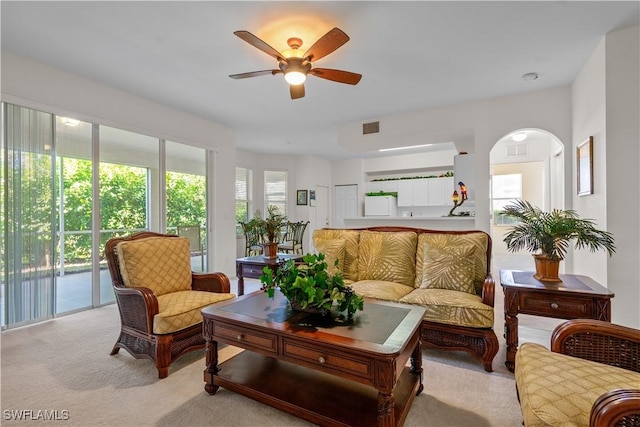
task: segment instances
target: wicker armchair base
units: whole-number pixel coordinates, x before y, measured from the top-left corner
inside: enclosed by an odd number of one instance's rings
[[[437,349],[455,351],[466,351],[483,362],[485,371],[493,373],[492,362],[499,349],[499,345],[497,337],[493,329],[487,328],[474,328],[450,325],[426,321],[422,322],[422,340],[423,346]]]
[[[204,349],[205,345],[205,341],[202,335],[202,324],[199,323],[176,333],[165,335],[153,335],[145,336],[134,330],[123,327],[117,340],[110,354],[113,355],[117,354],[121,348],[127,351],[134,357],[138,359],[144,358],[151,359],[155,364],[158,371],[159,380],[168,376],[170,365],[177,359],[188,352]]]

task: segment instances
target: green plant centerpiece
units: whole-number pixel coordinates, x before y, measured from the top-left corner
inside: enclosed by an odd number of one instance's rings
[[[560,261],[564,259],[571,242],[575,240],[575,249],[581,249],[587,247],[593,252],[603,249],[607,250],[610,256],[615,252],[614,238],[611,233],[596,229],[594,221],[589,219],[581,219],[575,211],[554,209],[550,212],[546,212],[524,200],[517,200],[504,208],[498,215],[506,215],[514,218],[519,222],[505,235],[503,240],[506,244],[509,251],[513,252],[525,249],[533,253],[536,263],[536,271],[535,278],[542,281],[559,282],[558,269]]]
[[[277,253],[278,237],[282,230],[287,224],[287,219],[286,215],[282,214],[276,205],[269,205],[267,209],[267,215],[263,218],[262,213],[259,209],[255,210],[253,218],[246,225],[256,231],[261,237],[264,255],[267,258],[273,258],[277,257]]]
[[[262,289],[266,291],[269,298],[274,298],[275,289],[279,288],[281,292],[287,299],[294,310],[311,312],[327,315],[333,310],[340,312],[347,311],[348,318],[352,318],[357,310],[363,310],[363,298],[355,293],[350,286],[344,284],[342,273],[329,274],[328,265],[322,252],[318,254],[305,254],[302,263],[297,263],[292,259],[287,260],[282,266],[278,268],[275,274],[271,268],[265,267],[260,278]],[[336,259],[335,266],[339,263]]]

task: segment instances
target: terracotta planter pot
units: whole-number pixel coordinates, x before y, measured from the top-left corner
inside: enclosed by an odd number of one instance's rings
[[[262,244],[263,248],[263,257],[266,258],[272,259],[277,257],[278,242],[273,242],[271,243],[264,243]]]
[[[536,273],[534,276],[535,279],[545,282],[560,282],[563,280],[560,279],[558,274],[560,261],[553,260],[545,255],[533,255],[535,261]]]

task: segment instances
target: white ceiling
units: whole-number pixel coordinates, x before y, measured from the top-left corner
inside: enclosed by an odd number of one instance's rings
[[[639,1],[567,1],[375,2],[355,1],[289,2],[203,1],[187,2],[1,1],[1,48],[238,130],[237,147],[256,152],[312,154],[331,159],[354,156],[337,144],[336,126],[345,123],[362,122],[433,107],[526,92],[570,84],[605,33],[639,24]],[[352,40],[314,65],[362,73],[362,81],[353,87],[309,76],[304,99],[290,100],[288,87],[281,75],[232,80],[230,74],[277,68],[277,61],[233,35],[236,30],[249,30],[279,51],[285,50],[287,37],[301,37],[304,49],[333,27],[341,28]],[[535,71],[541,76],[535,81],[523,81],[522,74]]]

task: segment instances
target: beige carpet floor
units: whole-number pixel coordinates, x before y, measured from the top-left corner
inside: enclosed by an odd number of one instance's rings
[[[159,381],[152,361],[135,359],[122,349],[116,357],[108,355],[119,333],[119,319],[116,305],[112,305],[66,316],[42,323],[3,332],[1,336],[1,425],[12,426],[55,425],[68,426],[301,426],[309,424],[297,418],[222,388],[214,397],[203,390],[204,352],[199,352],[184,356],[173,365],[168,378]],[[465,353],[423,350],[424,391],[415,399],[405,425],[442,427],[469,426],[521,427],[520,409],[516,396],[514,377],[504,366],[505,350],[502,325],[502,294],[496,296],[496,330],[500,343],[500,350],[494,361],[494,373],[485,373],[480,362]],[[554,323],[540,327],[523,316],[521,323],[521,341],[526,340],[528,331],[535,341],[538,333],[545,342]],[[68,420],[43,422],[14,419],[15,415],[29,410],[35,418],[39,411],[56,411],[61,418],[68,414]],[[221,350],[221,358],[232,357],[239,349],[228,346]],[[336,395],[336,399],[342,399],[348,405],[348,396]]]

